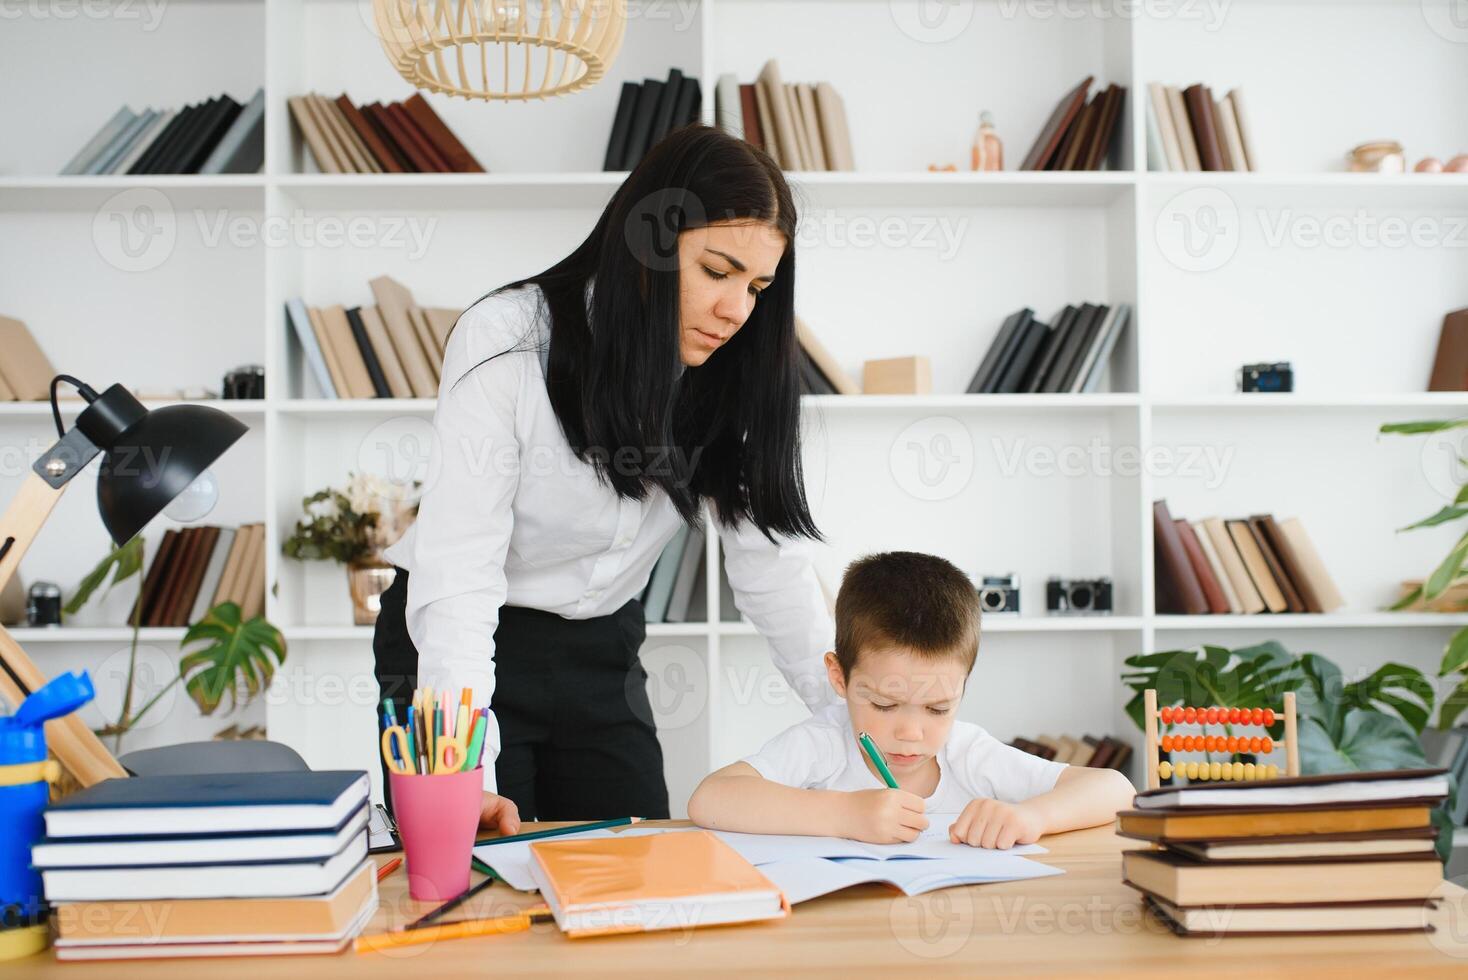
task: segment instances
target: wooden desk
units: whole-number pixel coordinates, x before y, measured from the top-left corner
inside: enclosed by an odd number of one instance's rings
[[[449,941],[378,954],[277,958],[249,958],[57,963],[49,952],[0,967],[7,980],[51,978],[190,978],[266,980],[289,976],[431,980],[459,976],[606,976],[829,973],[835,975],[919,970],[926,974],[1086,976],[1109,973],[1142,976],[1214,975],[1219,971],[1248,976],[1373,973],[1393,976],[1468,976],[1468,892],[1449,884],[1452,900],[1433,913],[1437,934],[1225,939],[1220,941],[1178,938],[1144,913],[1135,892],[1121,884],[1119,851],[1135,845],[1099,828],[1043,839],[1051,853],[1037,858],[1067,871],[1064,875],[1028,881],[949,889],[910,899],[884,886],[866,885],[798,905],[789,919],[773,923],[568,941],[548,922],[521,934]],[[409,900],[401,868],[381,883],[381,908],[371,930],[394,928],[432,906]],[[471,910],[481,915],[538,904],[538,896],[516,892],[501,883],[488,888]]]

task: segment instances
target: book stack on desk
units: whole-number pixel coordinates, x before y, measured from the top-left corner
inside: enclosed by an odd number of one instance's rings
[[[1426,930],[1426,910],[1443,879],[1429,811],[1448,794],[1444,769],[1367,772],[1309,776],[1223,785],[1213,783],[1149,790],[1136,796],[1136,809],[1118,814],[1119,834],[1161,845],[1157,849],[1128,851],[1123,854],[1124,882],[1142,892],[1153,911],[1178,934],[1190,936],[1256,935]]]
[[[107,780],[66,798],[46,811],[46,837],[32,849],[57,926],[56,956],[62,960],[323,953],[337,953],[351,942],[375,913],[377,902],[375,875],[367,857],[368,779],[361,771],[291,772],[154,776]]]

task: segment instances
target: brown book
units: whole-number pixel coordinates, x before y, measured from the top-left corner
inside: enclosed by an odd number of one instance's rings
[[[241,556],[240,566],[234,583],[230,600],[240,606],[243,615],[249,593],[253,585],[253,577],[262,541],[259,531],[261,525],[253,523],[247,525],[245,549]]]
[[[1201,522],[1232,585],[1240,606],[1240,613],[1255,614],[1265,611],[1265,604],[1247,571],[1238,550],[1223,521],[1215,517],[1209,517]]]
[[[1124,811],[1118,814],[1118,833],[1126,837],[1164,843],[1181,840],[1217,840],[1317,834],[1362,833],[1430,827],[1430,807],[1424,804],[1373,807],[1357,806],[1309,809],[1282,807],[1248,810],[1238,808],[1192,812],[1198,809],[1138,810]]]
[[[1195,172],[1202,170],[1196,139],[1182,92],[1175,86],[1164,86],[1164,92],[1175,126],[1179,142],[1179,147],[1186,171]]]
[[[1435,857],[1373,861],[1293,863],[1285,876],[1276,867],[1245,863],[1202,863],[1166,850],[1162,851],[1129,851],[1123,853],[1123,874],[1126,882],[1178,905],[1226,905],[1257,902],[1263,893],[1279,904],[1340,901],[1375,901],[1428,898],[1442,882],[1442,866]]]
[[[419,168],[408,152],[403,141],[395,134],[396,120],[390,122],[384,107],[378,103],[369,103],[361,106],[361,112],[371,126],[378,134],[382,142],[395,157],[405,172],[420,172]]]
[[[437,390],[437,375],[430,362],[429,349],[437,356],[436,348],[424,349],[422,337],[414,325],[409,312],[413,306],[413,296],[405,286],[388,276],[380,276],[368,281],[377,305],[376,309],[383,323],[388,338],[405,375],[412,397],[425,398],[435,397]]]
[[[334,346],[334,339],[326,328],[320,310],[314,307],[307,307],[307,314],[314,334],[321,349],[333,386],[338,398],[348,398],[352,397],[346,376]]]
[[[5,380],[3,373],[0,373],[0,401],[14,401],[18,400],[14,391]]]
[[[406,398],[413,397],[414,392],[382,317],[375,306],[363,305],[357,310],[367,337],[387,384],[391,398]]]
[[[1225,936],[1269,936],[1382,932],[1424,932],[1430,929],[1422,901],[1302,903],[1287,905],[1228,906],[1227,913],[1221,915],[1218,906],[1192,907],[1179,906],[1144,891],[1148,907],[1179,936],[1215,939]]]
[[[246,577],[242,583],[243,588],[241,609],[242,620],[246,621],[262,614],[264,610],[266,557],[265,552],[265,528],[262,522],[253,525],[252,560]]]
[[[1443,322],[1428,387],[1428,391],[1468,391],[1468,307],[1447,313]]]
[[[181,585],[183,570],[196,546],[198,537],[198,527],[179,528],[179,537],[167,568],[163,571],[157,600],[149,611],[148,618],[144,621],[144,626],[159,627],[170,625],[168,616],[174,605]]]
[[[1042,129],[1020,166],[1020,170],[1045,170],[1057,152],[1064,135],[1084,106],[1094,76],[1088,76],[1063,97]]]
[[[344,92],[335,102],[352,129],[383,172],[394,173],[404,172],[404,168],[397,154],[390,147],[379,132],[361,111],[350,100]]]
[[[445,350],[449,335],[462,311],[452,308],[424,308],[424,313],[437,341],[440,352]]]
[[[416,92],[403,102],[404,109],[424,135],[445,160],[452,171],[464,173],[484,173],[484,169],[474,157],[435,112],[420,92]]]
[[[1415,828],[1400,831],[1376,831],[1368,833],[1292,835],[1243,840],[1168,842],[1168,848],[1200,861],[1285,861],[1319,859],[1345,859],[1403,854],[1433,853],[1437,835],[1433,828]]]
[[[1069,736],[1061,736],[1062,740],[1071,750],[1068,760],[1069,765],[1089,767],[1096,751],[1095,746],[1088,742]]]
[[[182,572],[182,584],[177,601],[167,615],[167,626],[188,626],[190,617],[208,564],[219,536],[220,528],[212,525],[198,527],[199,543]]]
[[[382,129],[391,142],[409,162],[413,171],[426,173],[439,172],[433,157],[421,147],[421,137],[405,128],[404,119],[400,114],[391,111],[391,103],[386,105],[374,103],[363,107],[364,113]]]
[[[1190,525],[1212,572],[1222,592],[1227,604],[1229,614],[1239,614],[1243,611],[1233,587],[1232,582],[1225,569],[1205,525],[1200,521],[1191,521]]]
[[[1089,135],[1099,122],[1105,97],[1104,92],[1098,92],[1081,110],[1063,135],[1060,144],[1046,169],[1058,171],[1069,171],[1078,169],[1077,163],[1082,161],[1089,141]]]
[[[1252,581],[1268,611],[1272,613],[1283,612],[1288,608],[1282,590],[1272,574],[1248,522],[1243,520],[1229,520],[1225,522],[1229,534]]]
[[[1324,565],[1313,543],[1298,518],[1290,518],[1278,524],[1280,531],[1304,577],[1308,581],[1324,612],[1332,612],[1344,605],[1344,599]]]
[[[759,149],[765,150],[765,139],[761,128],[755,93],[755,85],[751,83],[738,85],[744,140]]]
[[[1126,87],[1113,84],[1108,86],[1105,110],[1101,122],[1090,143],[1089,151],[1081,169],[1092,171],[1101,169],[1102,164],[1109,158],[1114,135],[1125,101]]]
[[[292,96],[287,99],[290,114],[295,123],[321,172],[336,174],[344,171],[337,159],[333,147],[327,140],[325,130],[318,120],[315,109],[306,96]]]
[[[1169,511],[1165,500],[1156,500],[1153,506],[1156,601],[1157,612],[1162,613],[1195,615],[1209,613],[1209,604],[1182,542],[1177,526]]]
[[[1287,611],[1293,613],[1301,613],[1307,611],[1299,592],[1272,545],[1264,527],[1264,516],[1254,515],[1248,519],[1248,524],[1254,535],[1260,551],[1269,570],[1276,580],[1285,599]]]
[[[311,93],[307,98],[316,108],[317,116],[327,131],[328,139],[334,142],[339,158],[350,173],[374,173],[382,170],[371,157],[366,147],[356,136],[345,116],[334,102],[319,94]]]
[[[1175,524],[1189,562],[1198,580],[1208,606],[1208,611],[1214,614],[1226,614],[1230,612],[1229,606],[1220,584],[1217,580],[1191,525],[1184,519],[1175,519]]]
[[[409,320],[423,350],[432,373],[436,392],[438,383],[441,377],[441,370],[443,351],[429,321],[426,311],[418,306],[410,306],[408,310]]]
[[[376,392],[360,349],[353,333],[344,307],[339,304],[321,308],[320,312],[324,329],[330,336],[332,345],[342,369],[347,390],[338,394],[352,398],[374,398]]]
[[[146,574],[138,598],[128,619],[129,626],[136,620],[140,624],[146,624],[151,607],[155,605],[163,573],[177,544],[179,533],[177,529],[170,528],[165,531]]]
[[[1262,531],[1265,539],[1276,556],[1286,576],[1294,586],[1306,612],[1321,613],[1325,611],[1323,604],[1306,575],[1303,565],[1295,553],[1292,545],[1284,536],[1280,527],[1271,515],[1261,515],[1251,518]]]
[[[1116,744],[1113,740],[1104,737],[1095,740],[1095,750],[1087,765],[1092,768],[1109,768],[1111,760],[1115,754]],[[1092,738],[1087,736],[1088,741]]]
[[[237,528],[214,594],[210,603],[211,608],[227,601],[233,601],[233,588],[239,577],[239,571],[248,542],[248,525],[242,525]]]
[[[49,385],[57,373],[32,334],[21,320],[0,315],[0,374],[15,401],[49,401]]]
[[[1203,171],[1221,171],[1226,169],[1219,140],[1218,126],[1214,113],[1214,101],[1208,88],[1201,84],[1195,84],[1185,89],[1183,93],[1189,117],[1197,142],[1199,156]]]
[[[428,162],[433,172],[452,172],[452,168],[443,156],[420,129],[401,103],[390,103],[384,106],[385,112],[398,124],[396,132],[416,151],[415,160],[420,159]]]

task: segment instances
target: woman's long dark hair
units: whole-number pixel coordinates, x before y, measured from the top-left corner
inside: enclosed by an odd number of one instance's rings
[[[497,288],[487,296],[533,283],[542,289],[551,319],[547,380],[549,397],[569,445],[622,497],[641,500],[656,487],[665,491],[684,520],[697,523],[699,499],[709,499],[718,520],[729,527],[745,517],[764,532],[820,538],[805,497],[800,455],[798,346],[794,325],[795,236],[797,216],[790,189],[771,157],[742,140],[703,124],[677,129],[654,146],[620,186],[587,239],[567,257],[541,273]],[[751,218],[775,226],[787,240],[774,279],[761,293],[744,325],[699,367],[681,368],[678,233],[718,222]],[[588,281],[594,281],[589,326],[585,293]]]

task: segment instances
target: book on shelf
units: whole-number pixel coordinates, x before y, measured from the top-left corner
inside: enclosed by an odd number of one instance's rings
[[[1298,517],[1280,521],[1267,513],[1238,519],[1206,518],[1196,522],[1172,517],[1165,500],[1154,501],[1154,537],[1156,610],[1165,614],[1253,614],[1263,612],[1327,613],[1341,608],[1345,602]]]
[[[992,393],[1094,393],[1099,387],[1119,338],[1130,318],[1130,307],[1126,304],[1111,306],[1084,303],[1079,308],[1067,305],[1046,324],[1035,319],[1033,310],[1027,307],[1008,316],[1002,323],[965,391],[969,394]]]
[[[807,385],[804,393],[816,393],[849,395],[862,393],[860,385],[840,364],[805,321],[796,314],[795,325],[803,362],[802,369],[803,380],[807,380],[806,373],[810,373],[810,380],[815,382],[814,386]]]
[[[1443,769],[1315,775],[1221,785],[1204,783],[1162,787],[1137,794],[1133,809],[1118,814],[1118,834],[1150,843],[1154,848],[1123,853],[1124,883],[1142,893],[1151,910],[1174,931],[1189,936],[1351,932],[1392,930],[1419,931],[1427,928],[1425,912],[1443,878],[1430,811],[1447,796],[1449,784]]]
[[[1066,735],[1039,735],[1034,738],[1016,737],[1008,744],[1030,754],[1071,765],[1095,768],[1110,768],[1124,771],[1131,758],[1132,750],[1130,744],[1110,736],[1083,735],[1078,737]]]
[[[624,81],[614,113],[603,164],[603,171],[632,170],[651,148],[671,132],[683,126],[698,122],[701,111],[701,84],[696,76],[685,74],[682,69],[673,67],[665,80],[648,78],[642,82]]]
[[[484,173],[485,169],[444,122],[420,91],[399,102],[356,105],[345,92],[333,99],[313,92],[287,98],[290,115],[319,172],[334,174],[413,173]]]
[[[243,104],[225,94],[175,109],[146,107],[137,112],[127,105],[120,107],[59,171],[61,175],[143,174],[242,174],[259,172],[264,157],[264,93],[261,87]]]
[[[734,73],[721,74],[714,88],[714,125],[766,152],[785,171],[852,171],[856,170],[847,116],[842,97],[830,82],[786,82],[777,59],[766,61],[754,81],[742,84]]]
[[[1468,307],[1446,313],[1442,326],[1427,389],[1432,392],[1455,391],[1468,391]]]
[[[1087,99],[1094,77],[1089,75],[1063,96],[1045,123],[1019,167],[1023,171],[1093,171],[1115,167],[1114,154],[1125,102],[1127,87],[1111,84]]]
[[[1145,110],[1148,136],[1148,170],[1162,172],[1236,171],[1241,172],[1257,171],[1259,167],[1241,89],[1234,88],[1221,98],[1216,98],[1208,86],[1198,83],[1182,88],[1152,81],[1148,86]]]
[[[36,339],[22,320],[0,315],[0,401],[49,401],[49,384],[57,373]]]
[[[325,398],[436,398],[447,335],[460,314],[457,309],[419,307],[407,287],[388,276],[377,276],[368,282],[376,305],[309,307],[297,297],[285,303],[285,317],[303,355],[307,370]]]
[[[663,550],[640,597],[643,604],[645,623],[679,623],[700,621],[707,618],[707,603],[705,595],[705,530],[685,525],[679,529]]]
[[[182,627],[199,622],[212,607],[227,601],[239,605],[246,620],[263,612],[265,580],[264,523],[253,523],[234,528],[202,525],[166,529],[144,575],[139,595],[128,621],[138,616],[143,627]]]

